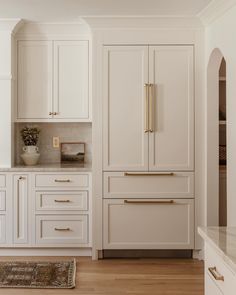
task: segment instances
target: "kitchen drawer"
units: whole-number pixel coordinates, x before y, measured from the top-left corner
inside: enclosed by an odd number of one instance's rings
[[[0,174],[0,187],[6,187],[6,176],[2,174]]]
[[[54,191],[50,191],[46,192],[42,191],[36,191],[36,211],[40,211],[55,210],[55,211],[62,210],[88,210],[88,192],[86,191],[58,191],[60,192]]]
[[[63,175],[65,174],[40,174],[36,175],[36,187],[88,187],[89,183],[89,175],[87,174],[69,174]]]
[[[154,173],[156,172],[150,173],[130,172],[126,173],[122,172],[107,172],[103,174],[104,178],[104,198],[150,198],[154,197],[167,198],[194,198],[194,173],[186,173],[182,172],[170,173]]]
[[[212,280],[215,284],[216,284],[223,294],[231,295],[235,295],[236,285],[236,276],[231,270],[225,263],[218,253],[215,252],[215,249],[210,246],[211,245],[206,244],[205,249],[205,279],[208,275]]]
[[[208,295],[224,295],[212,279],[208,274],[205,277],[205,293],[203,294]]]
[[[103,244],[103,249],[194,249],[194,200],[192,199],[181,200],[159,199],[154,200],[146,199],[103,199],[103,206],[104,218],[103,223],[104,227]]]
[[[4,191],[0,191],[0,211],[5,211],[6,209],[6,192]]]
[[[36,216],[36,244],[41,245],[62,245],[73,244],[78,247],[81,244],[88,244],[88,215],[77,215],[71,216],[51,215],[45,216],[39,215],[41,216]]]
[[[1,216],[0,214],[0,244],[2,244],[6,243],[6,216],[2,214]]]

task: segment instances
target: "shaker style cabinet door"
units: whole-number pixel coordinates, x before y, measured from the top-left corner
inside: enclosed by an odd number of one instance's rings
[[[154,171],[176,170],[181,171],[194,169],[194,77],[193,54],[193,46],[169,46],[149,46],[149,81],[150,85],[149,90],[149,127],[154,132],[149,132],[149,170]]]
[[[50,112],[52,112],[52,41],[18,41],[18,78],[17,109],[16,113],[17,119],[32,119],[36,120],[41,119],[47,119],[51,117]]]
[[[14,217],[13,216],[14,223],[14,231],[13,236],[14,234],[13,240],[15,244],[24,244],[28,243],[28,228],[29,224],[28,215],[28,189],[29,191],[28,184],[28,176],[26,175],[14,175],[13,178],[13,195]]]
[[[143,84],[148,83],[148,46],[104,46],[103,81],[103,134],[103,171],[117,171],[148,170],[148,132],[145,133],[146,123],[145,113],[147,101],[146,98],[146,90]]]
[[[89,120],[89,48],[88,41],[54,41],[54,113],[54,119],[74,119]]]

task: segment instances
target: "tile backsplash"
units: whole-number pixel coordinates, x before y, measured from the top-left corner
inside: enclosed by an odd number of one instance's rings
[[[60,142],[85,142],[85,162],[91,165],[92,159],[92,123],[15,123],[15,164],[19,165],[23,163],[20,155],[23,153],[22,148],[24,145],[21,137],[20,130],[26,126],[33,127],[38,127],[40,130],[39,141],[37,145],[39,148],[40,157],[39,164],[56,163],[60,162],[60,149],[53,148],[53,137],[55,136],[60,138]]]

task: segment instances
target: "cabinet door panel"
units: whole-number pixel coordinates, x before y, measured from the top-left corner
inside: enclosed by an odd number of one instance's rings
[[[108,199],[104,199],[103,202],[104,218],[103,222],[104,226],[104,232],[103,245],[104,249],[193,249],[194,245],[194,200],[185,200],[149,199],[126,200]]]
[[[144,133],[145,125],[145,92],[144,85],[148,80],[148,47],[144,46],[105,46],[104,51],[103,93],[104,101],[104,112],[103,116],[104,124],[104,135],[103,139],[104,149],[104,170],[110,171],[121,170],[148,170],[148,134]]]
[[[193,170],[194,166],[194,92],[193,81],[194,77],[193,60],[193,46],[150,46],[149,57],[149,79],[153,86],[152,92],[153,96],[153,101],[149,101],[152,107],[153,121],[153,126],[154,132],[149,134],[149,170]]]
[[[23,243],[24,244],[28,242],[28,179],[27,175],[19,176],[21,175],[14,175],[13,178],[13,187],[14,209],[14,243],[19,244]]]
[[[17,112],[17,119],[43,119],[52,117],[48,113],[52,111],[52,42],[48,41],[19,41],[18,46],[18,89]]]
[[[54,112],[58,113],[53,117],[56,119],[89,119],[89,52],[88,41],[55,41],[54,44]]]
[[[211,278],[210,278],[208,274],[206,275],[205,276],[205,295],[223,295],[223,294],[220,290],[215,284]]]

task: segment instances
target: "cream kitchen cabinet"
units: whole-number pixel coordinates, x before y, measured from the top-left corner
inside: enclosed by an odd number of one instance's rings
[[[17,83],[18,87],[17,96],[16,121],[68,121],[82,122],[91,121],[89,83],[89,41],[84,40],[78,41],[18,41],[18,76]]]
[[[104,249],[193,249],[194,245],[194,200],[188,199],[184,200],[180,199],[121,199],[103,199],[103,230],[104,228],[103,245]]]
[[[16,244],[25,244],[29,243],[29,231],[30,227],[29,214],[29,177],[26,173],[21,175],[17,174],[12,176],[13,192],[13,243]]]
[[[194,88],[193,81],[194,77],[193,52],[193,46],[189,45],[167,46],[104,46],[103,83],[104,110],[103,115],[103,171],[190,171],[194,169]]]

